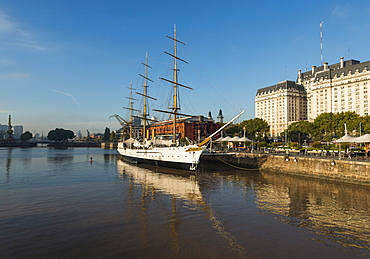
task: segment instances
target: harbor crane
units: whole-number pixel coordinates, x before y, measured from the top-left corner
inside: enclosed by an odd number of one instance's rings
[[[125,120],[120,116],[117,114],[115,114],[109,117],[110,118],[115,117],[119,123],[122,127],[123,128],[130,124],[130,123]]]

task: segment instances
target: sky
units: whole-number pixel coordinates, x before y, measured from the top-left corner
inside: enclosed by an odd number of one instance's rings
[[[210,111],[214,119],[221,108],[226,121],[245,110],[238,122],[254,118],[254,100],[257,90],[285,80],[296,81],[298,69],[305,71],[321,65],[320,22],[323,22],[322,35],[322,60],[331,64],[338,63],[340,58],[370,61],[370,1],[301,1],[197,0],[159,0],[91,1],[75,0],[24,0],[8,1],[0,0],[0,124],[8,124],[8,115],[12,115],[12,125],[23,125],[25,131],[47,135],[50,130],[57,128],[68,129],[86,135],[87,130],[92,133],[104,132],[105,127],[115,130],[120,128],[118,122],[109,116],[116,114],[128,120],[129,112],[123,108],[129,106],[130,85],[138,92],[142,92],[143,78],[138,74],[144,74],[144,63],[147,52],[149,66],[148,77],[155,82],[149,82],[148,94],[158,100],[149,102],[150,115],[164,120],[169,115],[156,113],[150,110],[170,108],[169,100],[171,85],[158,77],[171,78],[172,59],[163,51],[172,52],[173,42],[165,36],[172,36],[176,24],[177,38],[187,45],[178,45],[178,56],[189,63],[179,62],[179,82],[195,90],[181,88],[181,113],[207,116]],[[135,108],[139,110],[142,103],[140,95],[135,95]]]

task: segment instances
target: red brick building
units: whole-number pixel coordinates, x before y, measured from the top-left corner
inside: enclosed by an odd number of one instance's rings
[[[215,123],[213,119],[207,118],[203,116],[193,116],[189,117],[185,117],[177,119],[176,128],[177,130],[178,138],[182,138],[186,137],[196,142],[202,140],[207,137],[218,129],[220,128],[220,124]],[[152,138],[159,135],[172,135],[173,125],[172,120],[163,121],[151,124],[152,125],[147,126],[147,137]],[[215,136],[216,138],[220,136]]]

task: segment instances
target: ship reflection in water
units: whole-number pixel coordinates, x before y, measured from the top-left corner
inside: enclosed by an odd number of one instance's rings
[[[230,253],[238,257],[273,256],[267,250],[251,249],[256,240],[264,240],[264,247],[279,251],[276,255],[291,257],[295,254],[301,258],[313,256],[317,258],[336,255],[345,255],[349,252],[360,255],[370,255],[370,188],[366,187],[277,174],[269,172],[260,172],[251,170],[243,171],[214,171],[215,166],[210,164],[211,172],[206,170],[207,166],[203,167],[203,171],[196,174],[171,169],[167,172],[163,171],[168,169],[154,167],[150,169],[128,164],[118,160],[118,170],[122,177],[128,177],[131,183],[141,187],[144,196],[152,197],[146,203],[145,208],[150,207],[150,201],[154,202],[157,194],[161,193],[169,196],[171,200],[172,214],[171,236],[178,238],[182,235],[179,230],[184,212],[176,201],[182,200],[186,207],[193,211],[200,210],[205,212],[205,216],[216,233],[226,241]],[[173,249],[180,250],[179,240],[177,240]],[[193,228],[195,237],[202,234]],[[212,240],[214,236],[203,236]]]
[[[63,150],[33,148],[29,149],[0,149],[0,258],[370,258],[370,187],[296,177],[277,173],[252,170],[240,170],[216,164],[201,164],[198,172],[193,172],[129,164],[120,160],[120,156],[113,150],[87,148]]]
[[[226,241],[231,252],[240,257],[245,257],[246,254],[242,246],[238,245],[238,240],[230,233],[226,231],[222,224],[224,223],[217,219],[211,207],[207,205],[206,201],[203,197],[198,184],[197,176],[192,172],[166,168],[145,166],[145,168],[135,165],[130,164],[118,159],[117,166],[118,171],[122,177],[126,175],[129,177],[131,183],[137,184],[142,187],[143,196],[152,196],[154,201],[157,192],[168,195],[172,199],[171,204],[172,212],[171,210],[170,225],[171,231],[170,236],[173,238],[172,243],[174,253],[173,255],[179,256],[180,246],[179,242],[180,232],[179,223],[180,225],[182,215],[177,216],[177,210],[183,210],[178,208],[177,201],[181,200],[187,208],[194,210],[199,208],[203,211],[210,222],[213,229]],[[147,204],[145,204],[143,212],[146,215]],[[196,207],[191,207],[191,205],[196,205]],[[195,233],[195,235],[199,235],[201,233]]]
[[[118,172],[122,175],[127,174],[133,183],[140,184],[145,190],[154,192],[159,191],[173,196],[174,198],[196,203],[202,202],[202,196],[195,175],[186,171],[185,171],[156,167],[152,167],[146,166],[146,168],[127,163],[121,160],[118,160],[117,165]]]

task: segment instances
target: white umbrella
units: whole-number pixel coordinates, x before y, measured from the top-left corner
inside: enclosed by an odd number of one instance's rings
[[[363,135],[359,137],[355,138],[354,142],[357,143],[370,143],[370,134],[367,134]]]
[[[245,137],[241,137],[243,138],[240,138],[240,142],[253,142],[253,141]]]
[[[226,137],[221,140],[222,142],[229,141],[233,138],[230,137],[228,136]]]
[[[356,142],[353,140],[357,139],[355,137],[351,137],[351,136],[346,135],[344,136],[339,139],[338,139],[335,141],[333,142],[339,143],[343,143],[348,142],[346,143],[351,142]]]
[[[228,141],[235,142],[240,142],[240,138],[237,136],[236,136],[232,138]]]

